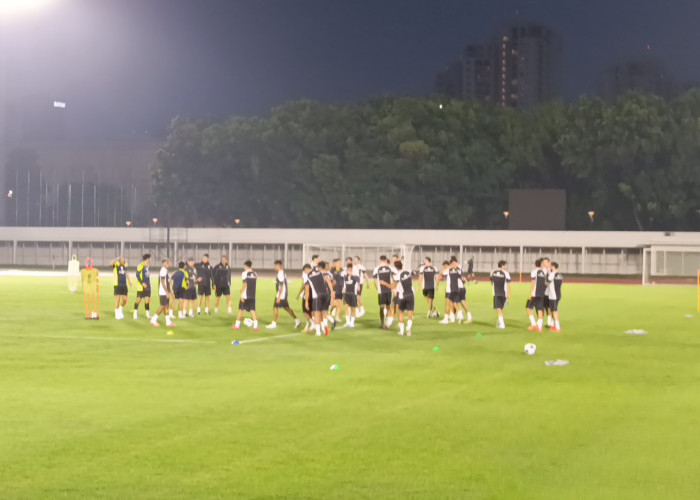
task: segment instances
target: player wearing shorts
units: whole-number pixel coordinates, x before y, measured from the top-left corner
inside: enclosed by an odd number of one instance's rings
[[[467,282],[474,281],[476,285],[478,283],[475,276],[474,269],[474,257],[471,257],[467,262],[468,267],[467,269],[466,278]]]
[[[166,326],[171,327],[176,325],[172,322],[169,313],[170,300],[172,293],[168,271],[171,262],[167,259],[164,259],[159,274],[159,299],[160,303],[155,315],[151,319],[150,324],[156,327],[160,326],[158,322],[158,318],[161,313],[165,316]]]
[[[383,254],[380,258],[380,262],[373,272],[373,276],[378,294],[378,298],[380,318],[380,329],[388,329],[390,324],[388,315],[392,300],[392,292],[391,288],[381,284],[381,282],[391,282],[392,272],[392,268],[389,266],[387,257]]]
[[[393,319],[396,315],[398,308],[398,292],[395,288],[392,292],[392,305],[389,310],[388,316],[390,317],[388,326],[391,326]],[[402,262],[398,255],[394,254],[391,258],[391,264],[390,266],[392,270],[392,278],[397,275],[395,263],[398,262]]]
[[[306,323],[301,332],[306,333],[314,329],[314,325],[313,316],[309,306],[310,303],[307,299],[307,289],[308,277],[311,271],[312,267],[310,264],[304,264],[302,271],[302,283],[300,292],[297,295],[297,300],[301,298],[302,300],[302,312],[306,319]]]
[[[194,257],[189,257],[186,262],[185,271],[187,281],[187,285],[185,288],[185,296],[186,304],[185,311],[191,319],[195,317],[194,308],[197,297],[197,291],[196,286],[199,281],[196,271]]]
[[[228,314],[232,313],[230,292],[231,278],[231,270],[229,265],[227,256],[222,256],[219,264],[218,264],[213,268],[212,279],[215,290],[216,299],[215,306],[215,313],[218,313],[219,302],[222,296],[224,296],[226,300],[228,309]]]
[[[273,321],[265,328],[269,329],[273,329],[277,328],[277,322],[280,309],[284,309],[295,321],[295,329],[299,327],[301,323],[297,318],[295,314],[291,309],[288,300],[288,287],[286,274],[283,268],[283,264],[281,260],[276,260],[274,263],[276,274],[275,280],[276,290],[275,300],[273,306]]]
[[[450,265],[458,274],[459,278],[457,282],[458,301],[455,304],[457,322],[461,324],[464,320],[463,312],[467,314],[466,323],[472,323],[472,316],[466,302],[466,288],[465,284],[467,280],[459,264],[456,256],[451,256]]]
[[[550,307],[553,315],[554,323],[550,330],[556,332],[561,332],[561,328],[559,316],[558,306],[561,299],[561,289],[563,281],[563,276],[559,270],[559,265],[555,262],[551,262],[551,270],[548,277],[549,284],[548,288]]]
[[[502,260],[498,262],[498,269],[491,272],[490,278],[493,288],[493,306],[497,313],[497,323],[496,327],[499,329],[504,329],[505,327],[503,312],[504,305],[510,297],[511,287],[511,278],[507,270],[507,265],[506,261]]]
[[[333,275],[330,268],[328,263],[324,261],[325,262],[319,263],[319,268],[322,264],[322,273],[326,282],[327,286],[327,295],[328,297],[326,306],[325,313],[326,322],[331,325],[331,330],[335,329],[336,325],[335,319],[330,313],[332,304],[333,296]]]
[[[238,314],[236,322],[231,328],[235,330],[239,330],[244,311],[251,313],[253,320],[253,331],[258,332],[258,320],[256,312],[256,294],[257,274],[252,270],[252,261],[248,260],[244,262],[244,270],[242,274],[242,286],[240,294],[240,298]]]
[[[346,270],[342,275],[342,295],[345,306],[345,323],[344,328],[355,328],[355,320],[358,315],[358,294],[360,287],[360,280],[355,271],[352,263],[347,264]]]
[[[126,262],[123,257],[119,257],[111,262],[110,265],[113,266],[114,280],[115,310],[115,319],[120,320],[124,319],[123,307],[126,305],[128,296],[128,287],[131,286],[131,281],[128,275]]]
[[[428,311],[427,318],[438,317],[439,313],[434,309],[435,286],[436,282],[437,270],[433,265],[430,257],[425,257],[423,263],[419,269],[419,284],[423,294],[423,296],[427,302],[428,306]]]
[[[531,272],[531,297],[528,309],[528,313],[531,325],[528,329],[530,331],[537,329],[538,332],[542,332],[544,307],[544,299],[546,288],[546,282],[547,270],[549,262],[546,258],[536,260],[536,266],[539,262],[539,266]],[[532,310],[536,310],[538,317],[536,321]]]
[[[353,268],[353,271],[359,279],[359,287],[357,295],[358,297],[358,317],[362,317],[366,314],[362,294],[364,287],[365,282],[369,281],[366,269],[362,263],[360,256],[355,256]]]
[[[178,318],[182,319],[181,307],[184,300],[184,291],[183,284],[185,281],[185,276],[184,271],[185,263],[181,260],[178,264],[178,268],[171,277],[172,299],[170,305],[171,311],[177,311],[178,315]]]
[[[407,336],[411,336],[415,303],[415,298],[412,283],[412,276],[410,271],[403,269],[403,262],[399,260],[394,263],[396,271],[393,277],[393,283],[383,282],[381,284],[397,290],[397,301],[399,325],[399,330],[398,335],[404,336],[404,331]],[[404,321],[406,318],[405,331],[404,328]]]
[[[137,287],[137,297],[134,304],[133,317],[134,321],[138,319],[138,310],[141,300],[144,299],[146,313],[146,317],[150,319],[150,306],[151,288],[149,267],[151,255],[149,254],[143,254],[143,260],[137,267],[136,273]]]
[[[330,335],[327,321],[327,313],[330,302],[330,297],[329,293],[332,286],[325,272],[325,262],[319,262],[317,270],[311,269],[305,288],[306,289],[305,298],[307,302],[307,309],[311,310],[314,319],[316,336],[321,336],[322,328],[326,336]]]
[[[336,322],[340,320],[343,309],[343,284],[345,271],[343,269],[341,260],[336,258],[332,264],[332,277],[331,281],[333,286],[331,314],[334,318]]]
[[[209,314],[211,292],[212,290],[213,269],[210,263],[208,254],[204,254],[201,262],[195,266],[196,274],[198,278],[197,288],[199,297],[197,310],[197,314],[201,314],[201,307],[204,298],[205,308],[205,314]]]
[[[441,276],[441,281],[445,281],[445,317],[438,323],[443,324],[456,323],[456,312],[459,306],[459,297],[458,282],[461,281],[461,272],[457,269],[453,267],[451,261],[444,261],[440,276]]]

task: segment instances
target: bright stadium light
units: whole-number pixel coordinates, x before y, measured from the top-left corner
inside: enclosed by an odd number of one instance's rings
[[[55,2],[55,0],[0,0],[0,16],[6,17],[23,15],[35,11],[41,10],[47,7],[51,4]]]

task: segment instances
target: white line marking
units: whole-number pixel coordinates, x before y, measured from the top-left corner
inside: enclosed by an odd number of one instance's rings
[[[154,342],[157,343],[181,343],[204,344],[216,344],[216,341],[204,340],[176,339],[154,339],[132,338],[108,337],[80,336],[27,335],[0,335],[0,337],[30,338],[56,339],[65,340],[91,340],[114,341]]]
[[[277,339],[282,338],[286,338],[298,336],[302,335],[302,333],[296,332],[298,333],[294,333],[269,337],[264,337],[246,340],[243,340],[239,341],[239,344],[251,343]]]

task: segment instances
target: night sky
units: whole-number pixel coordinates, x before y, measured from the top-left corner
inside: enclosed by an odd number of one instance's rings
[[[10,20],[0,42],[5,49],[9,100],[67,101],[72,135],[107,139],[139,134],[161,135],[172,117],[178,114],[221,116],[266,114],[270,108],[293,99],[309,98],[327,102],[352,102],[383,95],[424,95],[431,91],[436,70],[458,58],[465,43],[485,41],[495,33],[502,22],[518,18],[544,23],[556,29],[564,39],[564,95],[569,100],[583,93],[594,93],[600,69],[621,58],[644,54],[647,43],[681,81],[700,81],[700,66],[697,62],[700,51],[700,3],[696,0],[328,0],[60,0],[47,11]]]

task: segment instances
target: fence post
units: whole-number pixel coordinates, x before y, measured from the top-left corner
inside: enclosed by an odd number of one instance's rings
[[[581,274],[584,275],[586,271],[585,270],[586,250],[586,246],[582,247],[581,269]]]
[[[12,260],[12,264],[15,265],[16,265],[17,257],[17,240],[13,240],[13,245]]]
[[[524,259],[524,249],[523,245],[520,245],[519,260],[519,281],[522,282],[523,265]]]

